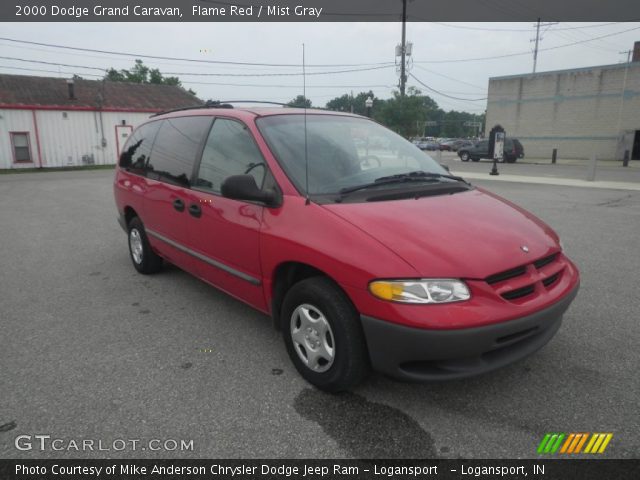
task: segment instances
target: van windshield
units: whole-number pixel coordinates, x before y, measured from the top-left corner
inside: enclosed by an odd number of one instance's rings
[[[305,163],[305,116],[301,114],[291,114],[267,116],[257,120],[258,127],[278,161],[300,193],[304,195],[324,195],[339,194],[355,187],[372,183],[381,178],[412,173],[417,171],[446,176],[448,172],[429,156],[407,140],[369,119],[334,115],[316,115],[309,113],[306,117],[306,127],[308,170],[308,192],[306,179],[307,171]],[[452,180],[442,178],[446,182]]]

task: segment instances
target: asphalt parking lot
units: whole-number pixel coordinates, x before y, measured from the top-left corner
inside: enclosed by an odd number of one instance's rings
[[[0,458],[178,458],[405,458],[499,458],[532,457],[546,432],[612,432],[614,436],[605,454],[606,458],[636,458],[640,455],[639,412],[640,305],[637,288],[640,268],[640,192],[487,181],[476,182],[532,211],[560,232],[566,250],[582,271],[582,288],[556,337],[536,355],[496,372],[468,380],[422,385],[400,383],[376,374],[355,391],[334,397],[313,389],[301,379],[288,359],[281,339],[268,318],[172,266],[156,276],[139,276],[130,264],[125,236],[117,223],[111,187],[111,170],[0,175]],[[193,440],[193,451],[110,451],[38,450],[16,450],[14,438],[39,433],[66,440],[95,439],[111,446],[114,439]]]

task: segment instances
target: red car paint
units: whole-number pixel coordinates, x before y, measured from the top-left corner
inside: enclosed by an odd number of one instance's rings
[[[253,284],[197,259],[155,237],[150,237],[151,246],[161,256],[194,275],[267,314],[272,314],[275,272],[283,264],[293,262],[312,266],[334,280],[344,291],[359,313],[395,324],[421,329],[457,330],[500,323],[534,314],[554,304],[577,288],[579,277],[577,269],[561,251],[558,237],[551,228],[528,212],[480,188],[456,194],[376,202],[320,204],[309,202],[299,194],[272,153],[255,122],[260,116],[285,114],[300,111],[287,109],[199,109],[188,114],[237,119],[244,123],[253,137],[282,193],[281,206],[271,208],[186,188],[177,187],[117,169],[114,185],[116,203],[121,216],[132,208],[146,225],[170,239],[260,281]],[[368,284],[375,279],[409,279],[414,278],[452,278],[465,280],[472,298],[465,302],[431,305],[400,304],[377,299],[368,291]],[[170,205],[177,199],[201,205],[202,215],[198,220],[174,210]],[[486,278],[523,265],[526,273],[491,285]],[[522,298],[507,300],[500,295],[527,285],[535,285],[533,292]],[[532,262],[557,254],[551,262],[538,268]],[[547,287],[541,281],[557,274],[557,279]],[[314,115],[343,115],[333,112],[309,111]],[[178,111],[158,118],[170,118],[185,114]]]

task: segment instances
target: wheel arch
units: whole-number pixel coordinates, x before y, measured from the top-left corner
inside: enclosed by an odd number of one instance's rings
[[[274,328],[280,331],[280,324],[279,320],[283,301],[287,292],[294,284],[311,277],[321,276],[329,279],[342,290],[346,298],[353,304],[347,293],[332,276],[320,269],[307,263],[296,261],[287,261],[281,263],[274,269],[272,274],[271,295],[271,311]]]
[[[130,206],[126,205],[124,209],[124,215],[125,225],[127,225],[128,226],[131,220],[136,217],[139,217],[138,213]]]

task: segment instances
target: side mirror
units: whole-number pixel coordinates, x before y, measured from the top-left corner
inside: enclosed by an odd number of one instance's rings
[[[277,206],[280,199],[278,193],[273,190],[260,190],[255,182],[255,178],[251,175],[246,174],[244,175],[237,175],[231,176],[225,179],[221,186],[221,192],[224,197],[238,200],[251,201],[255,201],[263,203],[268,206]]]

